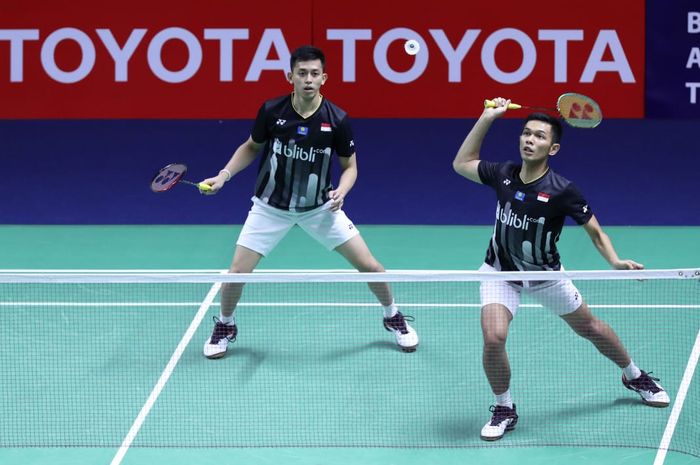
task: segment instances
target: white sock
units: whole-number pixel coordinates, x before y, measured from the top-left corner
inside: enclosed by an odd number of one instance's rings
[[[384,318],[390,318],[394,316],[398,313],[398,308],[395,304],[393,300],[391,304],[387,306],[383,306],[384,310]]]
[[[633,361],[631,361],[631,362],[628,366],[623,369],[623,373],[626,379],[628,380],[632,380],[637,378],[642,375],[641,374],[641,370],[635,365]]]
[[[509,408],[513,408],[513,403],[510,391],[508,388],[504,393],[495,396],[496,398],[496,404],[500,406],[504,406]]]
[[[233,315],[227,316],[222,315],[224,314],[220,314],[220,318],[221,322],[227,325],[235,325],[235,319]]]

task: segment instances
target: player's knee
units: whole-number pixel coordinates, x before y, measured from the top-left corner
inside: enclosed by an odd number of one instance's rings
[[[483,329],[484,348],[486,351],[501,350],[505,346],[507,338],[507,333],[501,330],[486,328]]]

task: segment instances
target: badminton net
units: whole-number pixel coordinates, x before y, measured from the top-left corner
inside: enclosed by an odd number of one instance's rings
[[[592,446],[662,448],[700,457],[700,426],[695,416],[700,409],[700,390],[692,378],[700,349],[700,270],[603,271],[498,273],[419,271],[371,274],[349,272],[220,274],[216,273],[0,273],[0,357],[2,388],[0,447],[306,447],[484,447],[479,430],[489,419],[494,398],[482,368],[480,282],[536,283],[571,278],[594,314],[613,328],[638,366],[659,378],[672,400],[668,408],[650,408],[621,384],[621,370],[526,292],[506,340],[512,373],[510,388],[520,416],[517,428],[497,444],[509,446]],[[201,354],[220,309],[220,286],[246,283],[236,314],[238,336],[223,359],[209,360]],[[402,353],[382,322],[383,311],[366,282],[389,282],[399,311],[416,319],[411,323],[421,338],[416,353]]]

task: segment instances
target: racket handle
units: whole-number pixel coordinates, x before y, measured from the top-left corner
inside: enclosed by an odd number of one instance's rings
[[[495,101],[486,99],[484,102],[484,107],[487,108],[495,108]],[[507,108],[511,110],[519,109],[523,107],[520,104],[510,103]]]

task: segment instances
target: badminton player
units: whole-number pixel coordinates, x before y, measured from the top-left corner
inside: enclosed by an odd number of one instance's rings
[[[623,260],[618,257],[609,238],[602,229],[583,196],[571,182],[550,169],[548,160],[559,152],[562,129],[560,121],[550,115],[535,113],[527,116],[519,141],[521,164],[509,162],[499,163],[479,160],[482,143],[492,123],[506,112],[509,100],[496,98],[496,108],[486,108],[464,141],[453,162],[454,171],[470,180],[490,187],[496,191],[497,206],[495,227],[481,271],[530,271],[561,270],[556,244],[567,216],[583,226],[599,253],[615,269],[642,269],[643,265],[631,260]],[[622,369],[622,382],[625,387],[638,393],[644,403],[656,407],[669,406],[669,396],[657,381],[635,365],[617,335],[607,324],[593,316],[578,290],[570,280],[535,283],[482,282],[480,289],[481,299],[481,322],[483,337],[483,368],[495,397],[495,404],[490,409],[493,416],[480,432],[483,440],[497,440],[515,427],[518,417],[510,389],[510,367],[506,347],[509,325],[518,310],[521,294],[526,293],[564,320],[577,334],[589,340],[605,356]],[[572,367],[572,377],[577,376]]]
[[[327,79],[324,54],[320,49],[304,45],[291,54],[288,81],[293,87],[292,94],[266,101],[260,108],[249,138],[238,148],[218,175],[204,180],[212,189],[204,194],[215,194],[234,176],[249,165],[261,154],[252,206],[239,236],[230,269],[231,273],[251,273],[262,258],[268,255],[293,226],[298,225],[327,249],[337,251],[355,268],[362,272],[383,272],[384,268],[373,256],[358,230],[342,209],[346,197],[353,186],[358,174],[354,140],[347,113],[325,98],[319,91]],[[242,292],[243,284],[225,283],[222,288],[220,317],[215,317],[215,327],[203,350],[205,357],[217,359],[225,355],[229,341],[235,341],[237,333],[234,311]],[[384,309],[383,327],[394,334],[398,346],[405,352],[414,352],[419,342],[417,334],[396,306],[389,284],[376,282],[368,285]],[[331,163],[336,153],[341,172],[337,188],[331,182]]]

